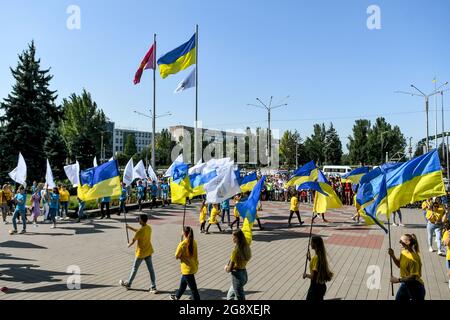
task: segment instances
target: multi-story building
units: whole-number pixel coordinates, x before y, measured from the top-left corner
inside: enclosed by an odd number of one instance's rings
[[[131,134],[134,135],[136,144],[137,152],[141,152],[145,148],[149,147],[151,144],[151,138],[152,134],[150,132],[142,131],[126,128],[114,128],[112,143],[112,149],[114,153],[120,152],[124,152],[125,145],[127,141],[127,137]]]

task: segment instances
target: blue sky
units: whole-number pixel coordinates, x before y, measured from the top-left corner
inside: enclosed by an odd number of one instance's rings
[[[266,126],[266,114],[259,109],[247,107],[246,103],[255,103],[258,96],[267,101],[272,94],[276,101],[290,94],[288,106],[273,112],[272,126],[281,130],[297,129],[303,137],[310,135],[315,122],[333,122],[345,145],[355,119],[384,115],[390,123],[399,125],[406,137],[413,137],[413,142],[425,137],[423,103],[419,97],[394,94],[395,90],[410,90],[411,82],[428,93],[433,90],[432,78],[436,75],[439,83],[450,80],[450,42],[450,2],[443,0],[420,0],[275,1],[241,0],[219,1],[151,1],[20,0],[2,1],[0,13],[0,31],[2,42],[0,53],[0,99],[6,97],[14,83],[8,67],[17,65],[17,56],[33,38],[44,67],[50,67],[53,75],[52,88],[58,91],[59,101],[74,92],[79,93],[86,88],[111,120],[120,126],[151,130],[150,119],[137,116],[133,111],[147,112],[152,104],[152,73],[146,70],[139,86],[134,86],[132,81],[138,65],[153,41],[153,32],[158,34],[158,57],[186,41],[193,35],[196,23],[200,26],[199,62],[200,118],[206,127],[225,129]],[[157,113],[172,112],[173,116],[158,119],[157,129],[179,124],[193,125],[194,116],[194,89],[177,95],[172,92],[189,71],[185,71],[163,80],[157,77]],[[377,4],[381,10],[381,30],[369,30],[366,25],[367,6]],[[81,30],[66,29],[68,5],[78,5],[81,9]],[[434,133],[434,113],[430,113],[431,132]],[[450,115],[445,120],[450,125]],[[434,99],[430,107],[434,109]]]

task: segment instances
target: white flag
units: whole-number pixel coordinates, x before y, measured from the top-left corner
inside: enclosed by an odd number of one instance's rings
[[[114,161],[114,157],[111,157],[108,161],[108,162],[113,161]]]
[[[55,188],[55,185],[53,175],[50,164],[48,158],[47,160],[47,166],[46,171],[45,182],[47,186],[47,189],[51,189]]]
[[[184,155],[180,154],[167,170],[164,175],[163,177],[168,177],[172,176],[173,167],[177,164],[178,164],[183,162],[183,156]]]
[[[9,174],[10,178],[17,183],[26,187],[27,167],[24,159],[21,153],[19,153],[18,164],[16,168],[12,171]]]
[[[194,68],[188,76],[189,77],[185,78],[182,82],[180,82],[174,93],[178,93],[183,91],[187,89],[195,87],[196,83],[196,78],[195,73],[196,75],[196,69]]]
[[[96,167],[98,166],[97,160],[96,156],[93,161],[93,166]]]
[[[147,174],[145,168],[144,162],[142,160],[134,167],[133,172],[133,177],[134,179],[138,178],[143,179],[147,179]]]
[[[194,174],[198,174],[202,173],[202,172],[206,165],[206,163],[203,163],[202,160],[199,160],[199,161],[196,165],[189,169],[188,174],[190,175]]]
[[[76,161],[76,163],[71,165],[65,166],[64,165],[64,170],[68,179],[72,183],[73,187],[77,187],[80,186],[80,166],[78,161]]]
[[[153,181],[159,182],[158,181],[158,180],[157,176],[154,171],[151,165],[149,165],[147,172],[148,170],[148,177]]]
[[[127,164],[124,171],[123,177],[123,181],[127,187],[132,184],[132,183],[134,180],[134,170],[133,159],[131,158]]]
[[[220,203],[228,199],[241,192],[240,187],[234,172],[234,165],[229,164],[224,167],[217,169],[218,176],[209,182],[204,185],[204,188],[207,193],[206,200],[207,203]]]

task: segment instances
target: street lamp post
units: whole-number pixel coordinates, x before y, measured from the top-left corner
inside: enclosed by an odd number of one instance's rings
[[[439,93],[439,91],[436,91],[427,95],[422,91],[412,84],[411,85],[412,89],[413,88],[421,94],[401,91],[395,91],[395,93],[399,93],[406,94],[413,96],[419,96],[424,98],[425,102],[426,122],[426,152],[430,151],[429,150],[429,98]],[[447,82],[440,87],[441,88],[449,83]]]
[[[384,145],[384,140],[383,138],[384,134],[389,133],[389,131],[385,131],[380,134],[381,138],[381,165],[383,162],[384,154],[383,143]],[[387,164],[387,159],[386,162]],[[386,153],[387,155],[387,152]]]
[[[259,105],[251,104],[247,104],[247,106],[251,106],[260,108],[265,109],[268,113],[268,121],[267,140],[267,146],[266,151],[268,158],[268,165],[270,168],[271,162],[271,111],[278,108],[289,105],[287,103],[275,105],[276,106],[272,106],[273,97],[272,95],[268,104],[263,103],[260,98],[256,98],[256,100],[261,104]],[[290,97],[288,96],[282,101],[284,101]]]
[[[151,160],[152,164],[152,168],[155,169],[155,133],[156,127],[155,129],[156,123],[155,119],[159,118],[173,115],[169,112],[164,113],[166,114],[158,115],[154,115],[151,111],[149,115],[136,111],[133,112],[137,114],[152,119],[152,158]]]

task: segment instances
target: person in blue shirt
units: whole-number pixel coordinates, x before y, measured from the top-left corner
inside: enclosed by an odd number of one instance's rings
[[[56,216],[59,210],[59,198],[60,200],[59,194],[59,190],[56,186],[53,190],[52,194],[50,195],[49,214],[49,218],[53,223],[54,224],[50,227],[52,228],[56,228]]]
[[[139,180],[138,185],[136,189],[138,203],[139,207],[139,211],[142,211],[142,202],[144,201],[145,193],[145,188],[143,185],[142,180]]]
[[[122,190],[120,198],[119,197],[120,206],[118,215],[120,216],[121,213],[127,213],[126,205],[127,195],[127,189],[125,185],[126,184],[122,182]]]
[[[157,207],[156,200],[158,192],[158,187],[156,183],[156,181],[153,181],[150,187],[151,199],[152,200],[151,204],[151,208]]]
[[[224,218],[226,213],[227,214],[228,220],[228,225],[232,224],[231,223],[230,218],[230,206],[229,199],[227,199],[221,203],[222,215],[221,222],[224,223]]]
[[[84,212],[85,206],[85,202],[79,198],[77,198],[78,200],[78,216],[77,223],[79,223],[85,216]]]
[[[105,217],[104,209],[106,208],[106,215],[107,219],[110,219],[110,204],[111,198],[109,197],[103,197],[101,201],[101,219],[104,219]]]
[[[162,197],[162,206],[165,207],[166,202],[168,203],[169,186],[166,180],[164,180],[161,185]]]
[[[26,233],[26,196],[25,189],[22,185],[18,189],[18,193],[15,195],[14,200],[16,204],[16,205],[12,220],[13,226],[13,230],[10,231],[10,234],[17,234],[17,219],[20,215],[23,227],[22,231],[21,232],[22,234]]]

